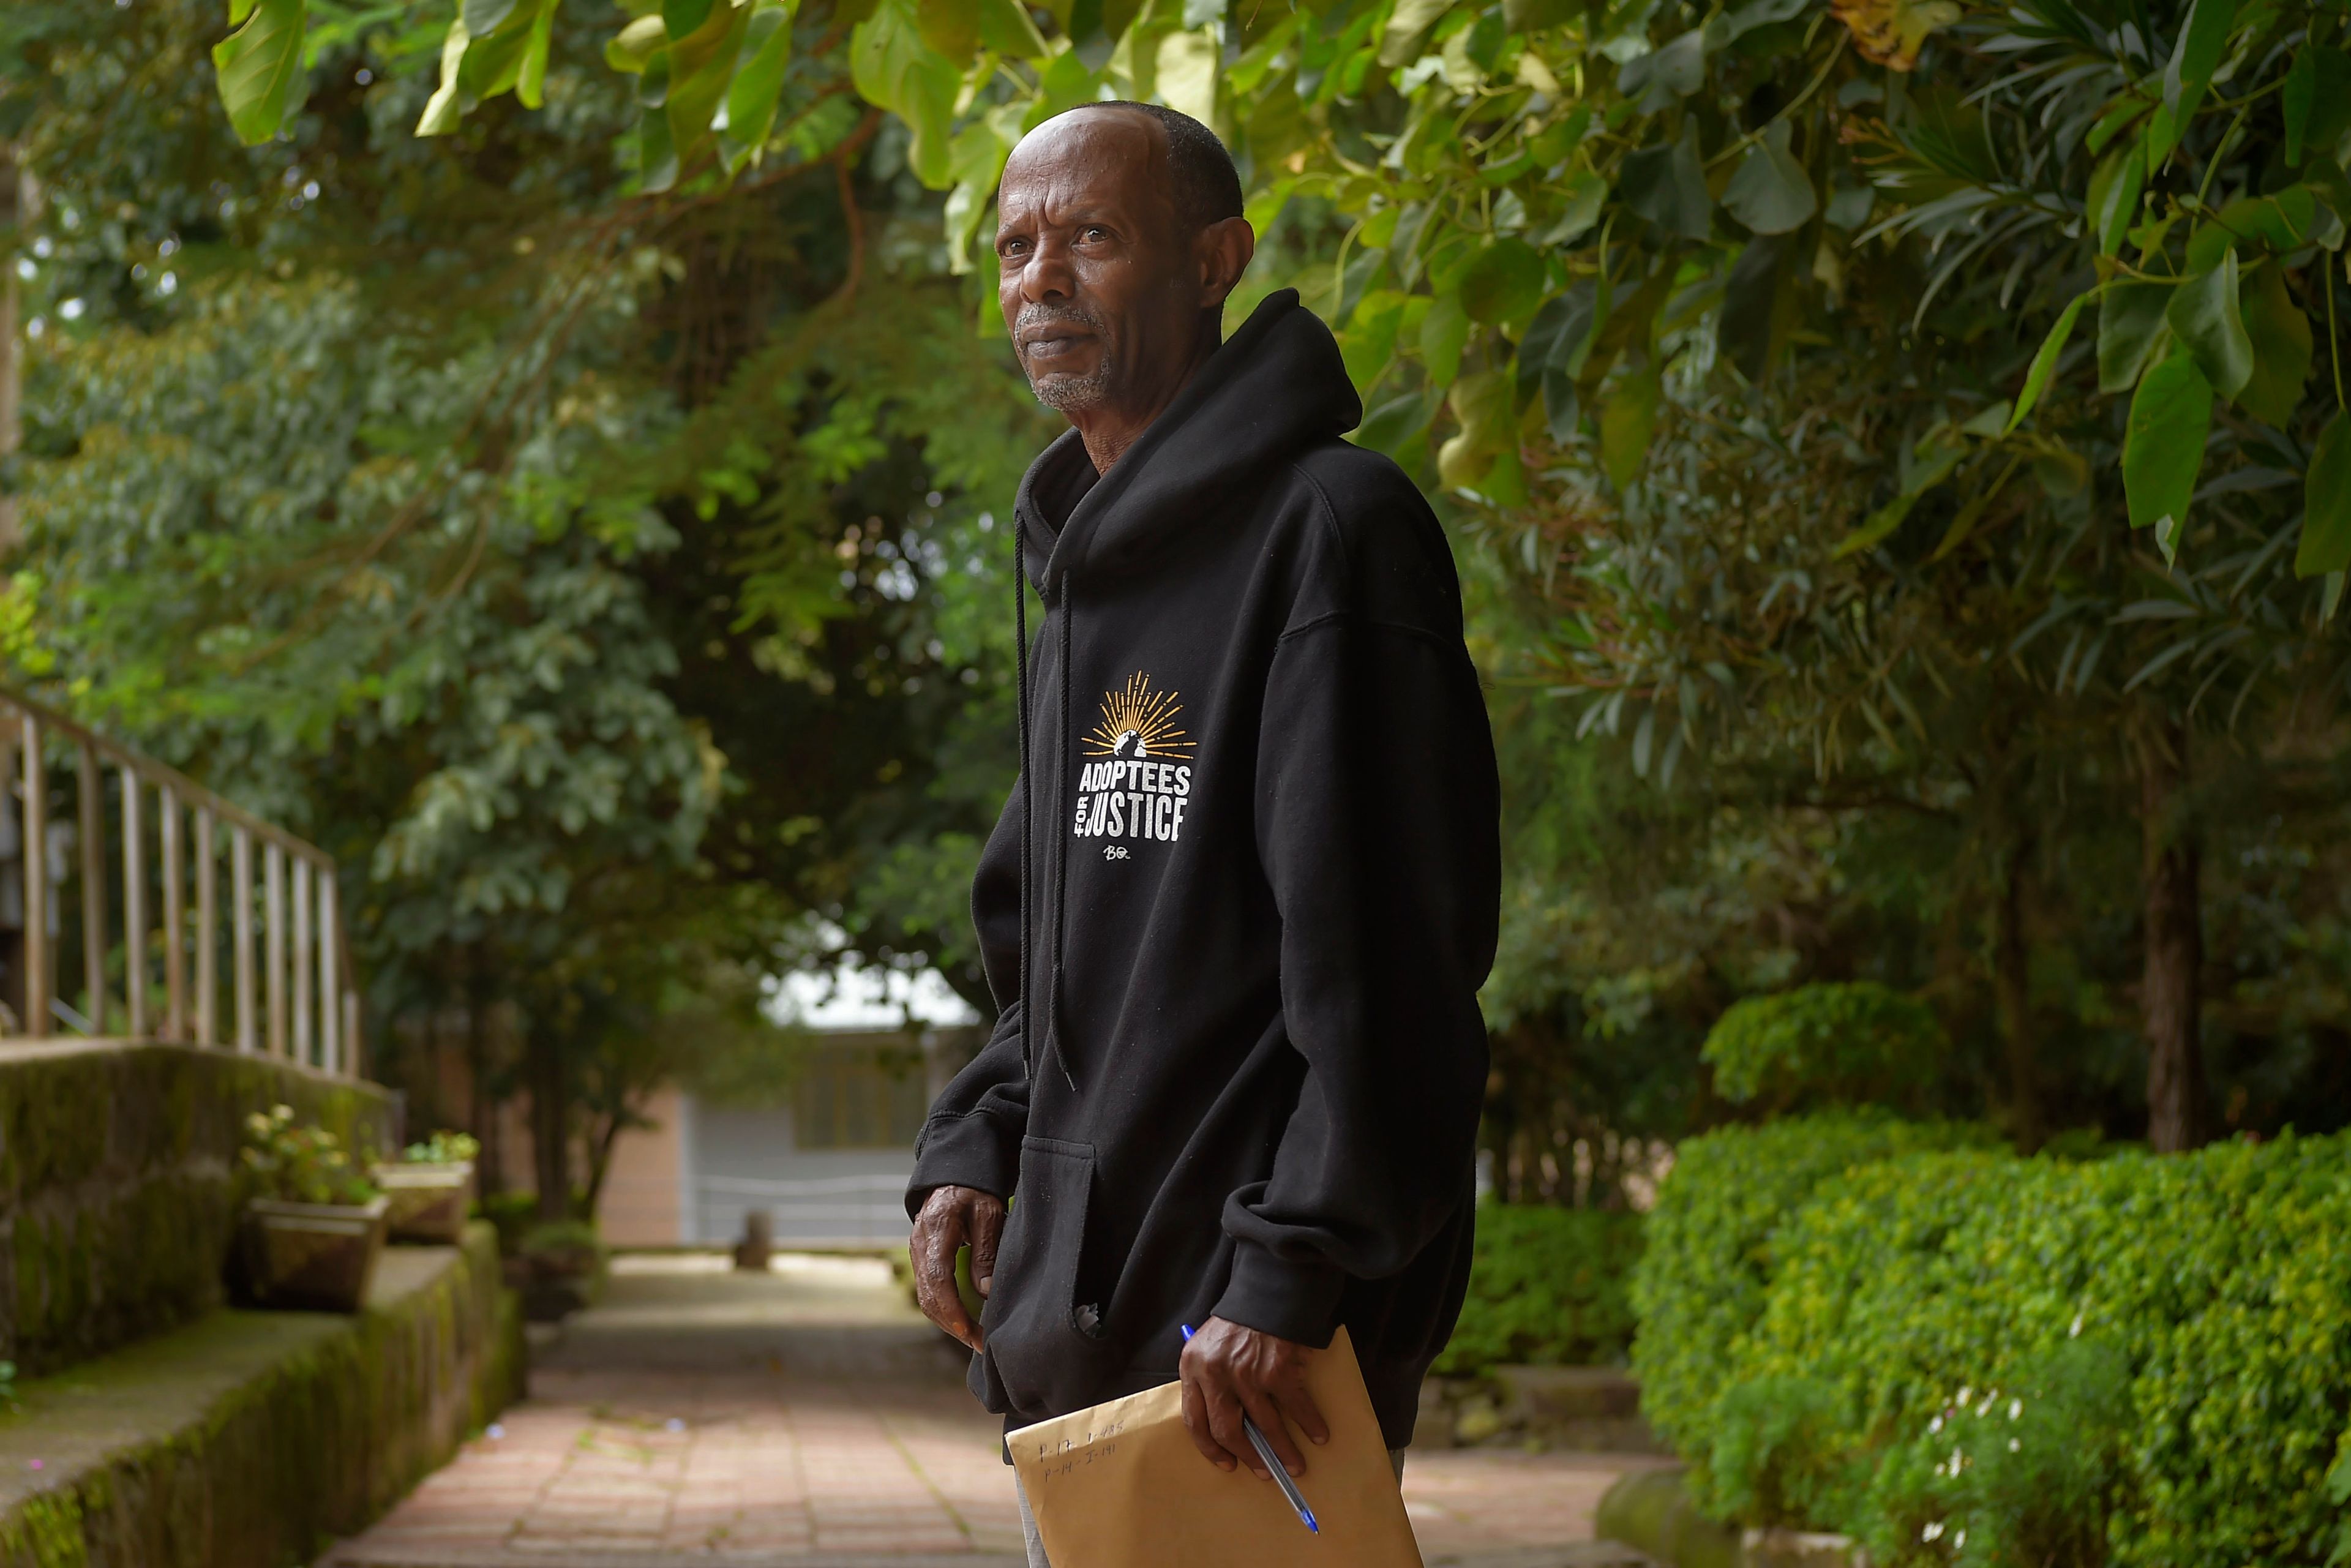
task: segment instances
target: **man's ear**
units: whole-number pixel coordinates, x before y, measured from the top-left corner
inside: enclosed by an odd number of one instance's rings
[[[1201,302],[1204,308],[1218,309],[1238,283],[1253,256],[1257,237],[1246,218],[1236,216],[1203,228],[1195,246],[1201,285]]]

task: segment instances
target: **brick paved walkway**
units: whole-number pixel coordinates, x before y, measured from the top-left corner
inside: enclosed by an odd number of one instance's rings
[[[961,1354],[914,1314],[877,1261],[786,1257],[770,1276],[736,1276],[702,1259],[622,1259],[607,1301],[573,1320],[531,1373],[531,1396],[365,1535],[329,1552],[321,1568],[490,1568],[589,1564],[603,1568],[686,1568],[690,1565],[898,1568],[1019,1563],[1019,1535],[1012,1475],[1000,1462],[997,1422],[977,1408],[961,1385]],[[1593,1508],[1611,1480],[1637,1458],[1468,1451],[1414,1453],[1405,1474],[1406,1504],[1430,1561],[1529,1568],[1612,1561],[1610,1552],[1543,1551],[1591,1541]]]

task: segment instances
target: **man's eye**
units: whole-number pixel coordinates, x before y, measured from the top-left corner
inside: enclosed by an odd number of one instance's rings
[[[1090,225],[1083,232],[1084,237],[1089,240],[1107,239],[1109,235],[1107,230],[1098,225]]]

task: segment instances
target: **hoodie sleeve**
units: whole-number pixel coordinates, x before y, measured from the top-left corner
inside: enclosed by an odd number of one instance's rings
[[[1377,1279],[1403,1270],[1454,1215],[1469,1181],[1487,1068],[1486,1032],[1475,996],[1494,957],[1499,894],[1499,790],[1488,718],[1475,671],[1463,646],[1449,556],[1408,568],[1429,611],[1393,620],[1361,597],[1289,632],[1276,649],[1262,713],[1257,787],[1259,850],[1281,917],[1281,1006],[1287,1034],[1306,1064],[1298,1103],[1281,1136],[1269,1180],[1241,1188],[1228,1200],[1222,1224],[1238,1243],[1230,1282],[1216,1311],[1230,1321],[1318,1346],[1327,1343],[1349,1278]]]
[[[982,853],[973,889],[973,913],[982,965],[1000,1011],[989,1040],[979,1054],[953,1079],[932,1107],[915,1144],[915,1165],[905,1198],[910,1218],[917,1214],[931,1190],[947,1185],[965,1186],[1008,1198],[1013,1191],[1028,1116],[1029,1088],[1021,1040],[1019,866],[1022,783],[1017,782]]]

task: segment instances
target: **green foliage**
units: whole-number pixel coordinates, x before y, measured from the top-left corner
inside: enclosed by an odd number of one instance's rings
[[[1865,1534],[1888,1563],[2291,1561],[2326,1551],[2337,1526],[2326,1489],[2351,1405],[2351,1260],[2332,1240],[2351,1219],[2351,1183],[2340,1138],[2227,1144],[2171,1159],[2132,1153],[2085,1164],[1965,1151],[1912,1153],[1853,1166],[1826,1180],[1804,1137],[1849,1139],[1851,1124],[1792,1122],[1698,1141],[1667,1186],[1643,1269],[1636,1359],[1657,1418],[1693,1459],[1703,1500],[1719,1514],[1750,1518],[1794,1504],[1809,1524]],[[1729,1302],[1680,1236],[1692,1212],[1750,1208],[1762,1162],[1724,1159],[1729,1149],[1782,1155],[1797,1175],[1776,1185],[1794,1204],[1746,1228],[1767,1235],[1768,1271],[1737,1311],[1691,1312],[1689,1300]],[[1647,1377],[1704,1364],[1711,1382]]]
[[[2129,1370],[2110,1346],[2087,1340],[2070,1342],[2019,1367],[2004,1387],[1960,1388],[1910,1440],[1878,1457],[1866,1495],[1855,1510],[1878,1560],[2051,1564],[2053,1568],[2095,1568],[2109,1560],[2105,1524],[2116,1507],[2125,1442],[2132,1418]]]
[[[239,1161],[253,1190],[262,1196],[295,1203],[362,1205],[373,1200],[378,1191],[354,1166],[340,1137],[316,1124],[298,1124],[292,1106],[281,1104],[267,1112],[255,1112],[247,1118]]]
[[[1926,1005],[1874,982],[1810,984],[1784,993],[1747,998],[1727,1009],[1708,1035],[1701,1055],[1713,1068],[1716,1091],[1736,1103],[1758,1103],[1766,1111],[1870,1105],[1918,1113],[1928,1105],[1949,1047],[1939,1024]]]
[[[471,1134],[443,1129],[434,1132],[428,1139],[408,1145],[401,1156],[405,1163],[448,1164],[475,1161],[480,1152],[480,1143]]]
[[[1601,1364],[1623,1361],[1634,1331],[1628,1283],[1641,1248],[1641,1217],[1635,1213],[1541,1206],[1486,1205],[1478,1211],[1471,1276],[1458,1324],[1433,1369],[1445,1375],[1475,1375],[1496,1364]]]
[[[1914,1150],[1951,1148],[1986,1141],[1982,1130],[1954,1124],[1919,1126],[1876,1113],[1849,1113],[1719,1130],[1682,1143],[1646,1226],[1644,1252],[1631,1287],[1638,1327],[1633,1363],[1643,1384],[1643,1412],[1653,1427],[1703,1473],[1712,1458],[1715,1401],[1737,1379],[1732,1375],[1762,1319],[1786,1258],[1783,1231],[1817,1191],[1878,1160]]]

